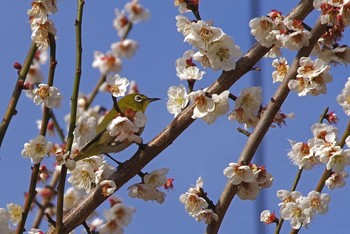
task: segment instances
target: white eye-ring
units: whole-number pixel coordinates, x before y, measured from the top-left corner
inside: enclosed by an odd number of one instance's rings
[[[139,95],[136,95],[134,99],[135,99],[136,102],[142,102],[143,98]]]

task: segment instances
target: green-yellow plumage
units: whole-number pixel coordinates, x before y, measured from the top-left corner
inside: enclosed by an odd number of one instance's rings
[[[119,115],[118,111],[114,108],[112,108],[97,127],[96,132],[96,136],[82,148],[79,154],[75,156],[74,160],[77,161],[95,155],[106,153],[114,153],[122,151],[133,143],[127,140],[121,141],[115,141],[116,136],[110,136],[106,129],[108,125],[113,119]],[[129,94],[122,98],[117,102],[119,108],[122,113],[124,113],[128,110],[135,111],[135,112],[140,111],[144,113],[149,104],[154,101],[159,100],[159,98],[149,98],[142,94]],[[143,126],[137,134],[141,134],[144,128]]]

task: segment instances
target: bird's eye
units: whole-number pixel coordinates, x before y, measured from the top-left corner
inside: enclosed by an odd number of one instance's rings
[[[142,102],[143,99],[142,98],[140,95],[136,95],[134,99],[135,99],[136,102]]]

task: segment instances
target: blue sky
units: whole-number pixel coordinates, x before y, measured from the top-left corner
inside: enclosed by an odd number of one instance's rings
[[[174,142],[143,170],[145,172],[164,167],[171,168],[168,176],[174,178],[175,190],[167,193],[166,201],[162,205],[129,198],[126,188],[140,179],[135,177],[116,193],[125,203],[137,209],[132,222],[126,229],[126,233],[203,233],[206,226],[202,223],[198,223],[186,213],[183,205],[178,201],[178,197],[194,184],[199,175],[203,177],[205,190],[215,203],[218,199],[227,181],[222,172],[229,162],[236,162],[247,139],[236,130],[241,125],[228,121],[224,115],[214,125],[207,125],[203,120],[197,120]],[[139,49],[132,59],[124,60],[121,75],[137,82],[142,93],[163,99],[151,105],[147,111],[148,123],[143,135],[144,142],[149,141],[171,122],[174,117],[166,111],[167,91],[170,86],[180,84],[175,71],[175,60],[191,47],[183,41],[183,36],[176,31],[175,18],[179,11],[173,6],[173,1],[140,1],[150,11],[152,17],[146,22],[134,26],[129,38],[139,41]],[[274,183],[272,187],[263,191],[261,195],[264,199],[263,208],[278,211],[276,191],[280,189],[290,189],[297,168],[290,163],[287,153],[290,148],[288,140],[305,141],[313,136],[310,130],[312,124],[318,121],[319,116],[327,106],[336,111],[340,120],[338,126],[341,135],[348,120],[335,99],[343,87],[350,73],[346,67],[339,66],[331,71],[334,81],[327,86],[328,94],[315,97],[298,97],[295,93],[291,93],[282,107],[284,113],[295,112],[295,118],[287,121],[287,127],[270,129],[253,161],[263,160],[268,171],[274,175]],[[40,108],[23,94],[17,106],[18,114],[13,118],[0,151],[0,167],[1,175],[0,208],[11,202],[23,204],[23,194],[28,188],[31,162],[20,155],[24,143],[38,135],[35,121],[41,118]],[[0,33],[0,73],[1,87],[0,116],[3,116],[17,76],[12,66],[15,61],[22,63],[30,45],[30,29],[26,13],[30,5],[29,1],[12,2],[6,0],[0,10],[0,21],[5,23]],[[126,1],[86,1],[84,12],[83,29],[83,61],[81,91],[89,94],[99,77],[99,71],[91,67],[94,50],[106,51],[110,49],[110,44],[119,40],[112,24],[115,15],[114,8],[122,8]],[[61,108],[54,111],[64,127],[63,116],[69,113],[69,101],[74,77],[75,55],[74,43],[76,4],[70,1],[62,0],[58,2],[59,11],[51,18],[55,23],[57,30],[57,58],[58,62],[55,78],[55,86],[60,89],[64,97]],[[250,8],[258,6],[250,1],[201,1],[200,11],[203,19],[214,21],[214,25],[221,28],[234,39],[244,54],[253,44],[248,24],[251,17]],[[223,222],[220,233],[261,233],[265,227],[268,234],[274,231],[274,227],[259,224],[259,213],[256,201],[242,201],[235,198]],[[341,218],[348,214],[348,204],[344,204],[350,194],[347,184],[342,190],[329,191],[326,187],[324,191],[332,196],[329,212],[325,215],[317,215],[306,233],[332,232],[339,233],[349,228],[349,224]],[[259,79],[264,90],[265,105],[279,85],[272,84],[271,71],[271,59],[267,59],[257,65],[263,68],[253,79],[253,72],[248,73],[231,88],[230,92],[236,95],[244,88],[252,86],[254,79]],[[305,195],[315,187],[324,168],[320,166],[312,171],[304,171],[301,182],[297,189]],[[273,8],[287,14],[299,1],[260,0],[260,17]],[[211,84],[221,73],[207,70],[207,75],[195,85],[199,88],[204,88]],[[100,93],[94,104],[111,105],[110,95]],[[135,145],[128,150],[115,156],[122,161],[127,159],[137,150]],[[311,27],[318,13],[315,13],[305,20]],[[290,231],[289,223],[285,222],[282,234]],[[284,49],[284,55],[288,58],[293,58],[294,54]],[[343,42],[349,41],[349,35],[347,31]],[[43,70],[43,74],[47,74],[47,65]],[[193,18],[191,14],[186,15]]]

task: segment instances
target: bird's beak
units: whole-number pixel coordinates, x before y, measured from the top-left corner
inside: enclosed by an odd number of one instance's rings
[[[158,100],[162,100],[159,98],[148,98],[146,99],[150,102],[153,102]]]

